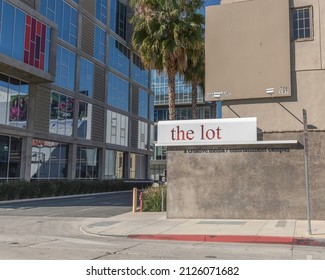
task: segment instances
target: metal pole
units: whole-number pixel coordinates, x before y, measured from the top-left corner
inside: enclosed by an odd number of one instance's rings
[[[307,112],[304,108],[303,110],[303,114],[304,134],[304,160],[305,174],[306,194],[307,213],[308,225],[308,234],[311,235],[312,233],[311,227],[310,208],[310,200],[309,181],[309,174],[308,155],[308,127],[307,116]]]
[[[163,185],[161,185],[161,212],[165,211],[164,210],[164,196]]]

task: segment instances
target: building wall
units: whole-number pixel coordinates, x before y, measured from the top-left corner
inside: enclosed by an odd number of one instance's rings
[[[313,10],[313,15],[312,19],[314,36],[312,40],[298,41],[290,41],[290,46],[291,88],[292,92],[290,97],[285,97],[272,96],[265,94],[265,98],[261,99],[255,97],[253,91],[249,100],[242,100],[240,93],[232,96],[232,101],[223,100],[223,117],[245,117],[256,116],[258,120],[258,127],[263,131],[296,131],[302,129],[302,109],[306,109],[308,114],[308,122],[314,129],[323,130],[325,127],[323,122],[325,111],[323,110],[324,98],[323,92],[325,88],[324,49],[324,45],[322,41],[324,40],[325,24],[323,14],[325,10],[325,4],[323,1],[311,0],[298,0],[294,1],[289,1],[290,9],[309,6],[311,5]],[[221,4],[228,5],[236,1],[222,1]],[[206,81],[207,85],[210,82]],[[244,3],[246,1],[239,1]]]
[[[0,20],[0,61],[1,67],[0,74],[1,116],[0,120],[1,134],[0,149],[1,153],[0,166],[0,180],[61,179],[124,179],[149,180],[148,172],[149,158],[152,151],[153,105],[153,94],[150,90],[149,73],[144,68],[139,57],[130,48],[131,26],[128,19],[132,14],[132,10],[124,0],[98,0],[94,1],[60,0],[28,0],[24,1],[12,0],[0,0],[0,9],[11,10],[17,20],[13,28],[13,52],[9,53],[6,47],[8,41],[3,28],[9,24],[10,19],[4,13]],[[13,105],[16,97],[26,102],[27,114],[15,119]],[[31,23],[32,37],[29,44],[27,28],[29,15],[35,18],[36,26]],[[42,24],[48,28],[44,42],[50,42],[43,51],[43,42]],[[49,58],[41,68],[38,60],[44,51]],[[40,47],[41,53],[35,52],[35,57],[31,56],[32,51]],[[20,23],[24,32],[14,30]],[[28,60],[23,54],[29,51]],[[17,170],[14,176],[12,170]],[[15,150],[18,145],[20,150]]]
[[[255,146],[236,146],[168,147],[167,165],[168,173],[167,214],[168,218],[245,219],[307,219],[307,214],[304,166],[304,152],[301,145],[291,147],[263,145]],[[325,167],[324,154],[324,149],[320,149],[325,140],[325,133],[314,132],[309,134],[310,152],[310,194],[311,218],[317,220],[323,220],[325,216],[324,191],[325,177],[322,171]],[[266,140],[273,139],[283,140],[296,139],[303,143],[303,133],[270,133],[265,136]]]

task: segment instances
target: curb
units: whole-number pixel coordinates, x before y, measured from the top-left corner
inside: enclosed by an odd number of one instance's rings
[[[299,238],[290,237],[268,236],[244,235],[194,235],[172,234],[131,234],[126,237],[130,239],[155,240],[160,240],[181,241],[204,242],[234,243],[246,243],[269,244],[297,245],[308,246],[316,246],[325,247],[325,239]]]

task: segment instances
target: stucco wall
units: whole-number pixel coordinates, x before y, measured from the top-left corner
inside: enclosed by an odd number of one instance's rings
[[[302,147],[295,147],[280,153],[279,150],[271,152],[268,147],[258,147],[267,150],[251,151],[241,151],[233,152],[229,150],[224,152],[216,152],[218,148],[225,148],[220,146],[206,146],[202,147],[168,147],[167,158],[168,180],[167,205],[167,218],[217,218],[240,219],[307,219],[304,167],[304,155]],[[325,132],[313,132],[309,134],[310,144],[310,177],[311,211],[312,219],[325,219],[325,175],[322,171],[325,167],[325,150],[323,146],[325,136]],[[264,140],[286,139],[302,141],[302,133],[269,133],[263,135]]]

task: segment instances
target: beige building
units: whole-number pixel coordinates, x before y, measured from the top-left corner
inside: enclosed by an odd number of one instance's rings
[[[255,0],[251,1],[223,0],[220,5],[207,8],[206,24],[206,45],[207,59],[206,78],[207,94],[216,91],[230,91],[231,95],[223,97],[223,117],[248,117],[255,116],[258,120],[258,126],[263,132],[278,131],[297,131],[302,130],[302,109],[306,109],[308,113],[308,121],[312,129],[325,130],[324,122],[325,112],[323,106],[325,102],[325,70],[324,66],[325,58],[325,2],[317,0]],[[273,94],[267,93],[267,89],[274,89]],[[229,66],[229,58],[232,58]]]
[[[306,207],[307,203],[304,154],[303,109],[307,109],[309,129],[309,164],[311,219],[324,220],[325,216],[325,109],[325,49],[324,45],[325,31],[325,0],[223,0],[220,5],[208,7],[206,13],[206,100],[222,100],[223,118],[257,117],[258,140],[266,141],[248,145],[185,147],[169,147],[167,160],[168,182],[167,214],[169,218],[220,218],[263,219],[307,219]],[[298,140],[299,145],[295,146],[274,145],[266,140]]]

